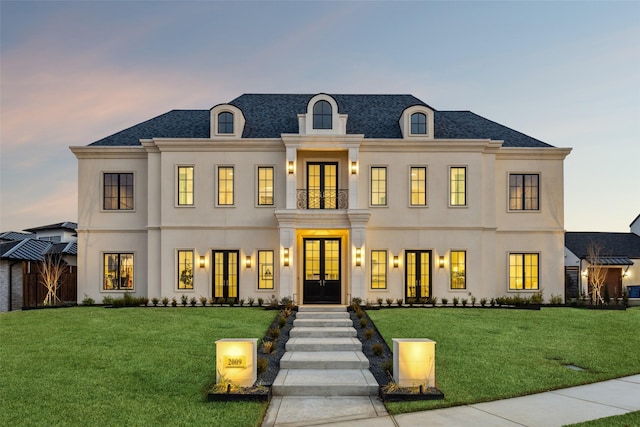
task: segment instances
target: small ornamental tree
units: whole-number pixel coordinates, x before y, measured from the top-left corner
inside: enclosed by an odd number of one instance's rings
[[[66,266],[65,262],[62,258],[62,254],[58,253],[51,254],[45,254],[39,268],[40,277],[47,290],[43,303],[46,306],[61,304],[62,302],[57,295],[57,292],[60,286],[60,279]]]
[[[590,294],[592,303],[596,305],[604,303],[604,297],[603,299],[602,289],[605,284],[607,275],[607,269],[603,264],[602,244],[594,242],[591,242],[587,248],[587,258],[590,264],[588,271],[588,283],[590,287]]]

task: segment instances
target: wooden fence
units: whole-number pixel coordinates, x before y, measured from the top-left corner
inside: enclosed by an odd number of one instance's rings
[[[47,288],[42,282],[38,268],[38,264],[32,262],[29,269],[29,263],[25,262],[23,268],[23,306],[30,307],[42,306],[47,292]],[[60,284],[57,294],[58,298],[63,302],[77,302],[77,269],[73,266],[66,266],[60,279]]]

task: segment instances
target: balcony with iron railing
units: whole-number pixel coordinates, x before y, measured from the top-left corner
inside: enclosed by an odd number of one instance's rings
[[[308,209],[345,210],[349,208],[349,193],[347,189],[329,190],[322,191],[306,189],[297,189],[296,203],[297,209]]]

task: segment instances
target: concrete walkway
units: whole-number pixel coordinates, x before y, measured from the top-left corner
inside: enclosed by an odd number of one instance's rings
[[[375,397],[316,397],[281,396],[273,397],[262,427],[292,427],[311,426],[398,427],[440,426],[509,427],[519,426],[540,427],[560,426],[617,415],[640,410],[640,374],[618,379],[515,398],[456,407],[403,414],[394,416],[388,415],[382,403]]]

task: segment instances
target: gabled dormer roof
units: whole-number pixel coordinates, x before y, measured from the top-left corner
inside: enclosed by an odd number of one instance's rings
[[[405,109],[415,105],[423,105],[434,111],[434,139],[488,139],[504,141],[503,147],[528,147],[543,148],[552,146],[541,141],[468,111],[437,111],[412,95],[351,95],[329,94],[337,102],[339,113],[348,115],[346,134],[362,134],[367,139],[399,139],[403,137],[398,120]],[[317,94],[244,94],[227,103],[240,109],[244,115],[245,123],[242,138],[279,138],[283,134],[298,134],[298,115],[306,112],[309,100]],[[210,138],[210,110],[173,110],[90,144],[94,146],[141,146],[140,139],[161,138]]]

